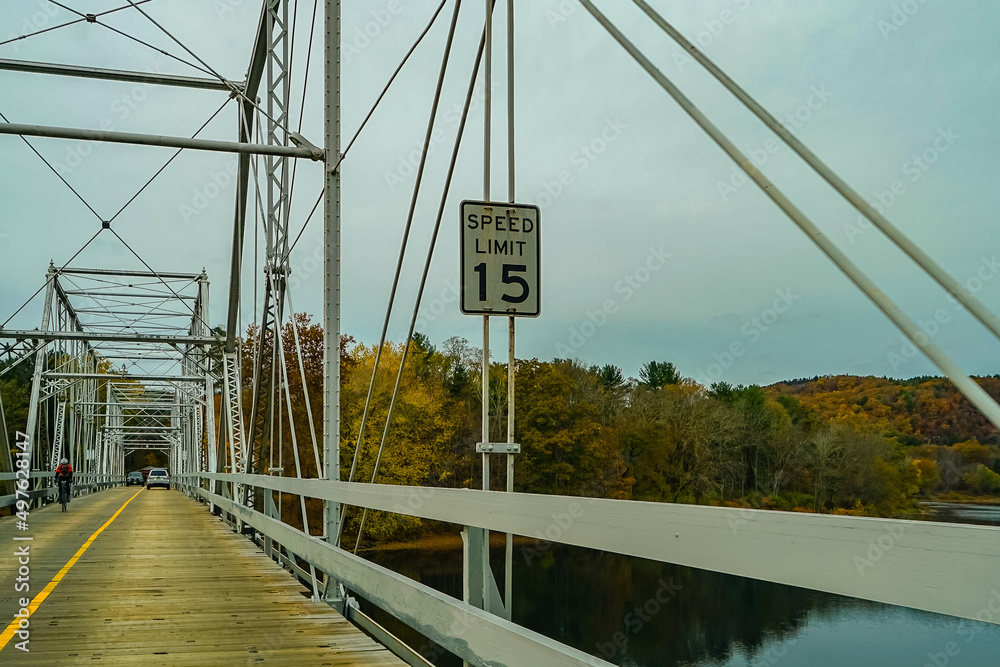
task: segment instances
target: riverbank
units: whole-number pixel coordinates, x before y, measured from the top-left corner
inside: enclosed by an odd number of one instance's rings
[[[359,552],[379,552],[409,550],[425,550],[429,551],[450,550],[458,550],[463,547],[461,534],[439,534],[418,537],[408,540],[396,541],[360,548]],[[491,533],[490,543],[492,548],[501,548],[506,544],[505,535],[501,533]],[[531,538],[514,535],[514,545],[532,544],[538,540]]]
[[[928,502],[970,505],[995,506],[1000,506],[1000,497],[967,495],[959,493],[952,492],[947,494],[939,494],[930,497]]]

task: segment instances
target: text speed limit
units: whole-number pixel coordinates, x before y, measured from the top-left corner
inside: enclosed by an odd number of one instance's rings
[[[466,314],[507,315],[533,317],[540,315],[540,214],[538,206],[497,202],[464,201],[461,205],[461,311]]]

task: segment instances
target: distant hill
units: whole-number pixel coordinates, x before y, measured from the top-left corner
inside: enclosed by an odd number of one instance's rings
[[[768,386],[764,389],[773,396],[789,395],[827,420],[866,420],[878,425],[905,445],[933,444],[949,445],[974,439],[984,444],[1000,445],[1000,432],[943,377],[922,377],[900,380],[881,377],[840,375],[790,380]],[[1000,376],[974,378],[995,399],[1000,400]]]

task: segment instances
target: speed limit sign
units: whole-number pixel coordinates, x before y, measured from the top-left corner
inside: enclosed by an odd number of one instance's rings
[[[540,314],[540,212],[538,206],[497,202],[463,201],[461,205],[461,311],[466,314],[535,317]]]

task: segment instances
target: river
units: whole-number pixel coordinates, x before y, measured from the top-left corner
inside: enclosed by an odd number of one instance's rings
[[[624,667],[759,667],[780,665],[811,667],[871,666],[879,667],[1000,667],[1000,626],[971,621],[690,568],[554,544],[542,552],[527,548],[515,547],[514,572],[514,622]],[[380,564],[451,595],[461,596],[461,550],[373,552],[370,557]],[[370,605],[362,607],[435,664],[452,667],[461,662]],[[1000,507],[934,504],[935,519],[1000,525]],[[984,589],[983,606],[995,595],[994,609],[1000,602],[1000,575],[995,576],[996,589]],[[495,571],[502,572],[502,550],[494,550]]]

